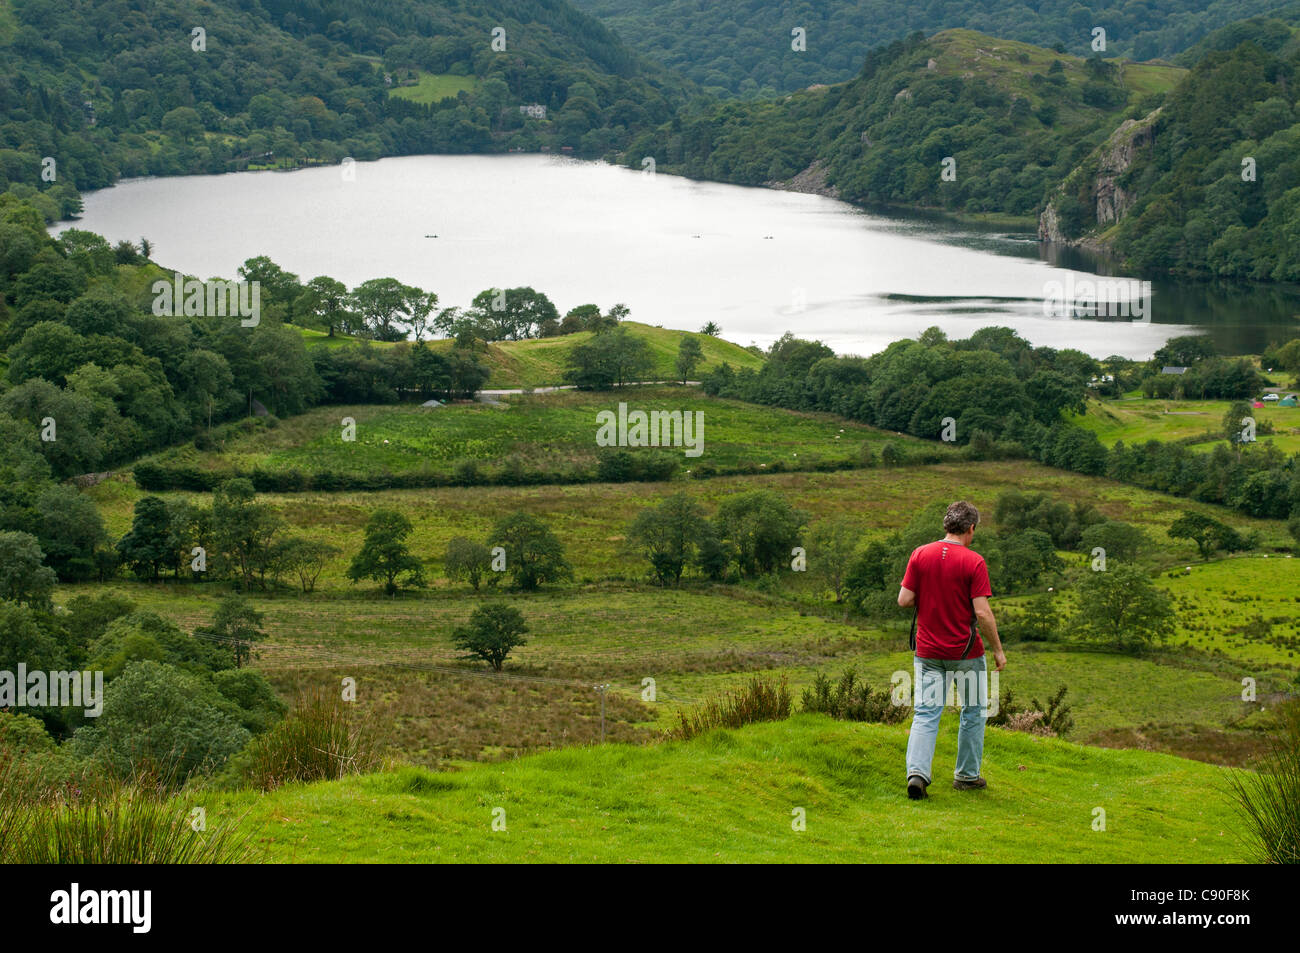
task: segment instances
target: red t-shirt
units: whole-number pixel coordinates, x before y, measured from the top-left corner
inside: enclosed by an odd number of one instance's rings
[[[940,540],[915,548],[908,563],[901,586],[916,593],[917,618],[916,637],[916,656],[924,658],[957,660],[961,658],[969,638],[973,614],[972,599],[992,596],[987,568],[983,557],[959,543]],[[974,658],[985,654],[982,640],[977,634],[974,646],[966,658]]]

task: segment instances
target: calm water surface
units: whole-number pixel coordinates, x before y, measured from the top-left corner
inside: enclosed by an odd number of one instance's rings
[[[339,168],[132,180],[85,196],[85,214],[75,225],[116,240],[150,238],[155,260],[193,275],[232,277],[245,259],[264,254],[305,280],[324,273],[353,286],[369,278],[390,276],[438,293],[442,306],[466,305],[481,289],[529,285],[548,294],[563,313],[579,303],[628,304],[632,320],[695,331],[712,319],[728,339],[765,346],[787,330],[823,341],[840,353],[868,354],[935,324],[956,338],[993,323],[1014,327],[1034,344],[1145,359],[1169,337],[1207,328],[1231,351],[1258,351],[1270,340],[1300,334],[1300,295],[1294,290],[1154,280],[1149,323],[1044,316],[1043,299],[1048,282],[1086,279],[1104,268],[1080,255],[1051,255],[1029,236],[973,229],[948,222],[865,211],[824,197],[701,182],[540,155],[402,157],[355,165],[353,182]]]

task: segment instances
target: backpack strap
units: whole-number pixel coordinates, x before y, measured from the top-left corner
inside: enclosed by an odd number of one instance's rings
[[[970,634],[965,648],[962,654],[961,659],[965,660],[974,647],[978,638],[978,628],[972,599],[971,605],[972,611],[972,618],[970,624]]]

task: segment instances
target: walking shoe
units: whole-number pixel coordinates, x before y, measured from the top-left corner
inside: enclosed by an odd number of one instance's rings
[[[982,776],[972,780],[958,778],[954,778],[953,787],[956,790],[963,790],[982,789],[986,787],[987,783]]]
[[[913,775],[908,778],[907,791],[909,799],[922,799],[928,797],[927,791],[928,783],[925,779],[918,775]]]

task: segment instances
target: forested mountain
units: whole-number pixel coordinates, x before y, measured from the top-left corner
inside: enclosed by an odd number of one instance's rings
[[[1162,109],[1128,131],[1137,134],[1126,147],[1096,151],[1065,181],[1044,218],[1057,220],[1058,238],[1108,245],[1138,269],[1261,280],[1300,281],[1300,131],[1296,79],[1300,61],[1299,20],[1258,19],[1223,30],[1190,55],[1199,59],[1189,76],[1172,91]]]
[[[661,166],[693,176],[751,184],[788,179],[804,171],[803,184],[857,202],[895,203],[970,212],[995,212],[1025,216],[1037,214],[1047,195],[1126,115],[1145,116],[1185,73],[1176,67],[1077,57],[959,29],[926,38],[919,33],[871,52],[857,78],[845,84],[799,92],[775,102],[727,102],[681,113],[654,133],[637,139],[627,153],[631,164],[652,155]],[[950,180],[944,179],[945,159],[952,159]]]
[[[677,38],[667,62],[720,89],[746,91],[800,85],[864,60],[853,79],[764,100],[697,96],[698,86],[633,51],[606,25],[564,0],[219,0],[0,0],[0,188],[37,208],[48,222],[78,212],[81,190],[106,186],[123,176],[219,172],[423,153],[561,150],[588,157],[617,157],[636,168],[649,155],[666,171],[745,184],[784,183],[849,199],[1042,219],[1045,237],[1110,247],[1136,267],[1253,279],[1300,280],[1300,169],[1296,107],[1299,5],[1250,0],[1085,6],[1060,2],[902,5],[870,0],[816,5],[746,0],[725,7],[686,0],[579,0],[614,23],[644,51],[656,36]],[[877,45],[893,31],[958,20],[1087,52],[1093,25],[1106,28],[1107,52],[1084,57],[958,28]],[[808,29],[806,53],[791,50],[786,20]],[[1137,63],[1113,54],[1174,55],[1175,62]],[[1275,12],[1251,20],[1226,22],[1262,7]]]
[[[1188,48],[1219,26],[1284,7],[1289,0],[961,0],[728,0],[573,0],[614,28],[629,45],[714,91],[751,96],[769,96],[815,84],[845,81],[854,75],[870,50],[915,31],[931,33],[951,28],[964,28],[1084,56],[1091,54],[1094,27],[1106,30],[1106,55],[1141,60],[1167,58]],[[806,30],[806,50],[792,50],[792,30],[798,26]]]
[[[0,3],[0,188],[13,183],[47,190],[46,217],[76,210],[76,190],[106,186],[121,176],[232,171],[258,165],[366,159],[395,154],[552,148],[595,157],[620,148],[639,128],[667,120],[682,90],[657,67],[648,67],[598,21],[560,0],[331,0],[300,3],[287,0],[5,0]],[[546,106],[545,119],[521,115],[521,105]],[[55,182],[41,176],[44,157],[56,159]]]

